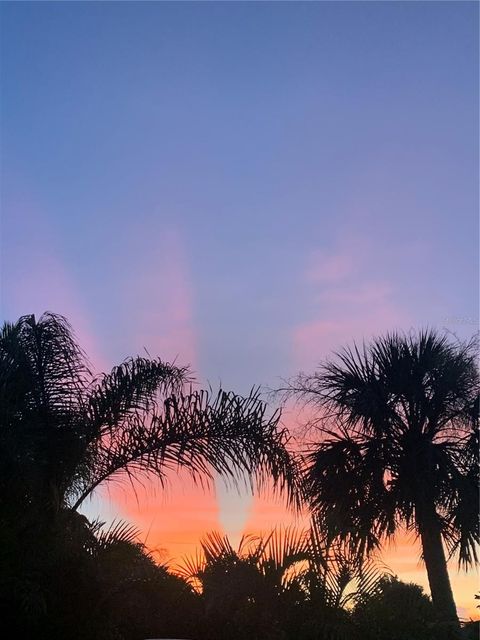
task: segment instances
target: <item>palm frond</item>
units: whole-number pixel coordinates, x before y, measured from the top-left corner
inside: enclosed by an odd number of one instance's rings
[[[291,383],[291,393],[320,409],[320,439],[306,458],[305,472],[307,500],[331,536],[349,540],[359,554],[369,554],[387,537],[394,534],[400,522],[408,528],[423,526],[418,517],[424,503],[434,505],[437,520],[442,523],[444,538],[465,565],[476,561],[475,542],[478,538],[477,505],[478,466],[472,467],[472,460],[478,459],[478,342],[476,338],[466,343],[454,342],[432,330],[406,334],[394,332],[375,339],[367,345],[348,347],[337,353],[334,359],[326,362],[311,376],[302,375]]]
[[[100,527],[96,534],[97,545],[101,548],[106,548],[114,544],[121,543],[134,544],[138,543],[140,532],[137,527],[123,520],[114,520],[106,529],[104,525]]]
[[[130,414],[154,411],[161,396],[166,397],[180,391],[185,383],[190,381],[188,367],[178,367],[158,359],[148,359],[138,356],[126,360],[121,364],[113,368],[111,372],[92,382],[89,397],[89,413],[93,427],[98,429],[100,433],[107,433]]]
[[[171,395],[163,401],[163,406],[152,405],[147,413],[144,406],[141,411],[131,412],[112,426],[99,444],[95,443],[94,472],[76,502],[75,507],[101,482],[114,479],[119,472],[135,473],[137,477],[143,473],[154,473],[163,483],[167,471],[185,468],[197,482],[211,482],[216,472],[236,485],[247,475],[252,488],[262,489],[272,481],[277,490],[285,489],[291,501],[297,500],[299,493],[295,461],[285,448],[288,438],[287,432],[278,429],[279,412],[267,417],[266,406],[259,398],[259,392],[255,390],[246,398],[220,390],[213,399],[208,391],[194,391],[188,394]]]
[[[33,502],[48,512],[60,506],[72,475],[85,450],[85,430],[84,399],[90,373],[86,356],[76,343],[74,334],[66,319],[58,315],[46,313],[37,321],[34,316],[23,316],[17,323],[5,325],[0,336],[0,462],[2,495],[11,497],[14,508],[18,501]]]

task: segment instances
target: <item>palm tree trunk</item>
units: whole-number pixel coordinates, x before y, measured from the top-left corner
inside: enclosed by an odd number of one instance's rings
[[[441,534],[435,517],[429,526],[421,526],[421,540],[424,560],[426,566],[432,601],[437,614],[437,618],[444,632],[438,638],[455,639],[460,637],[460,625],[447,569],[447,564]]]

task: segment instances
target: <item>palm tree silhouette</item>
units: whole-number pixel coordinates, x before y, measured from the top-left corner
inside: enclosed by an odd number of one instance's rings
[[[65,318],[47,312],[37,322],[34,316],[24,316],[14,324],[5,324],[0,335],[0,483],[3,515],[13,510],[14,516],[35,511],[36,519],[64,508],[76,509],[101,484],[121,477],[130,478],[152,473],[163,483],[168,471],[186,468],[197,482],[208,482],[216,472],[235,483],[245,472],[253,484],[261,485],[272,480],[280,488],[286,488],[292,497],[295,483],[295,465],[285,447],[287,433],[278,428],[279,413],[268,418],[265,407],[254,389],[247,398],[221,391],[213,399],[210,392],[191,390],[188,370],[159,360],[137,357],[129,359],[100,377],[93,377],[85,354],[77,344],[71,328]]]
[[[278,528],[265,535],[244,535],[236,549],[227,538],[214,531],[201,540],[201,552],[192,558],[186,558],[175,572],[189,582],[201,597],[205,609],[208,637],[217,638],[278,638],[283,637],[303,639],[322,638],[326,640],[352,637],[353,631],[348,608],[374,594],[385,577],[390,575],[390,570],[377,559],[360,562],[338,544],[327,546],[326,536],[314,524],[310,530],[297,529],[293,526]]]
[[[344,349],[312,375],[301,374],[290,386],[289,393],[319,409],[312,426],[319,428],[321,437],[307,458],[306,490],[313,513],[331,538],[347,541],[354,552],[361,556],[368,554],[403,526],[415,532],[420,539],[434,606],[446,638],[458,636],[459,624],[448,573],[444,544],[451,555],[458,551],[459,561],[465,567],[477,562],[476,545],[479,541],[478,518],[478,371],[476,365],[477,344],[475,340],[468,343],[453,342],[433,331],[425,331],[407,335],[394,333],[375,340],[367,346]]]
[[[164,485],[170,473],[185,468],[199,484],[208,485],[217,472],[234,484],[248,478],[253,489],[273,485],[295,500],[297,476],[295,463],[286,449],[287,433],[278,427],[279,412],[269,416],[255,389],[246,398],[222,391],[213,397],[210,392],[193,390],[188,370],[156,359],[136,357],[128,359],[107,374],[95,377],[65,318],[47,312],[37,321],[34,316],[25,316],[13,324],[5,324],[0,333],[0,567],[0,608],[3,616],[25,628],[20,635],[32,637],[39,633],[51,638],[64,636],[63,632],[54,633],[55,603],[65,598],[62,576],[63,558],[70,560],[72,545],[68,542],[79,516],[77,508],[100,486],[113,481],[134,481],[153,474]]]

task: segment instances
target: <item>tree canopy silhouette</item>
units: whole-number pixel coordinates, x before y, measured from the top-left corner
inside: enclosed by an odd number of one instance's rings
[[[293,497],[295,484],[295,465],[286,449],[287,433],[278,428],[279,412],[269,417],[257,391],[244,398],[221,390],[215,398],[207,391],[191,390],[188,370],[156,359],[137,357],[128,359],[107,374],[96,377],[91,373],[86,356],[76,342],[70,326],[64,317],[46,312],[37,322],[34,316],[24,316],[14,324],[5,324],[0,335],[0,483],[3,506],[15,510],[37,508],[43,513],[63,507],[76,509],[98,486],[119,476],[152,473],[163,482],[168,470],[185,467],[198,482],[211,479],[216,471],[234,482],[245,472],[253,484],[261,485],[271,479]]]
[[[416,638],[424,640],[435,640],[439,637],[432,602],[419,585],[412,583],[405,583],[392,576],[384,576],[374,592],[366,595],[355,607],[353,615],[362,640],[382,640],[386,638],[390,640],[404,640],[408,638]]]
[[[445,622],[446,637],[457,637],[459,625],[448,574],[444,544],[450,554],[458,553],[460,563],[467,566],[477,562],[476,546],[479,541],[478,514],[478,395],[477,342],[460,343],[431,331],[423,331],[415,334],[392,333],[367,345],[343,349],[334,360],[327,361],[312,375],[302,374],[291,383],[289,393],[319,410],[314,422],[321,435],[307,459],[306,488],[310,504],[315,516],[331,537],[347,541],[357,555],[368,554],[403,526],[415,532],[420,539],[433,602],[438,619]]]
[[[253,638],[309,640],[338,640],[357,637],[349,608],[374,594],[384,577],[390,574],[388,568],[376,559],[361,563],[338,544],[327,546],[326,536],[314,525],[310,530],[300,530],[294,527],[279,528],[260,536],[246,535],[241,538],[238,548],[234,548],[227,537],[214,532],[206,536],[201,542],[201,553],[194,558],[188,558],[175,571],[190,583],[200,595],[204,607],[205,637],[220,640],[227,637],[242,640]]]
[[[63,587],[60,582],[66,556],[71,550],[72,527],[78,520],[77,508],[99,487],[114,480],[135,480],[145,474],[152,474],[163,484],[170,473],[185,468],[196,482],[208,484],[217,472],[233,484],[248,478],[253,489],[273,484],[292,500],[296,500],[297,466],[286,448],[288,433],[279,427],[279,413],[269,414],[255,389],[246,398],[220,390],[217,395],[193,388],[188,369],[151,358],[133,357],[113,368],[110,373],[94,376],[66,318],[47,312],[37,321],[33,315],[21,317],[16,323],[3,325],[0,337],[0,601],[17,622],[33,602],[39,617],[55,615],[52,609],[60,600]],[[28,633],[36,633],[41,627],[31,627]],[[73,546],[84,552],[84,545],[79,543]],[[52,626],[45,637],[53,637]]]

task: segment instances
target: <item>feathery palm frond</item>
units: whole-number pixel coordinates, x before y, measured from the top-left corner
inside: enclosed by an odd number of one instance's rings
[[[279,413],[269,414],[256,389],[244,398],[221,390],[214,396],[206,391],[184,390],[190,381],[188,370],[162,361],[137,357],[129,359],[99,378],[93,378],[85,355],[77,345],[71,327],[63,317],[45,313],[37,322],[33,316],[25,316],[13,325],[5,325],[0,336],[0,478],[4,496],[10,496],[12,509],[17,510],[19,500],[44,510],[71,507],[74,511],[100,484],[116,479],[152,473],[164,483],[167,471],[185,467],[196,481],[209,483],[217,472],[235,484],[247,477],[252,487],[263,488],[272,480],[277,490],[286,489],[291,501],[298,501],[296,464],[286,448],[288,433],[278,427]]]
[[[94,442],[93,470],[75,503],[76,508],[100,483],[117,478],[118,472],[134,473],[137,478],[143,473],[153,473],[164,483],[167,470],[186,469],[196,481],[209,483],[216,472],[236,484],[247,474],[252,487],[263,488],[272,480],[277,488],[287,492],[291,501],[298,500],[296,464],[284,446],[288,440],[286,432],[278,429],[279,413],[267,418],[265,404],[260,400],[258,391],[254,390],[249,396],[243,397],[221,391],[213,399],[207,391],[193,391],[188,394],[170,395],[160,404],[151,406],[149,411],[133,411],[121,420],[103,429],[101,440]]]
[[[308,559],[308,532],[305,530],[300,530],[293,526],[275,528],[265,539],[263,544],[259,561],[259,567],[265,577],[284,588],[290,586],[294,583],[301,572],[305,563]]]
[[[299,500],[296,462],[287,450],[288,432],[279,427],[279,412],[270,413],[255,389],[245,398],[221,390],[216,394],[190,389],[189,370],[153,358],[130,358],[105,375],[93,377],[87,358],[77,343],[71,327],[63,317],[48,313],[37,319],[26,315],[13,324],[6,324],[0,332],[0,495],[2,540],[18,551],[10,558],[1,557],[6,569],[0,588],[5,601],[15,601],[17,607],[29,592],[31,602],[43,603],[53,611],[56,606],[75,612],[75,602],[58,602],[62,589],[51,586],[43,576],[55,576],[55,585],[62,585],[74,575],[82,582],[91,578],[103,593],[87,618],[99,622],[105,602],[121,597],[119,591],[142,584],[147,590],[167,580],[179,581],[177,592],[192,595],[190,588],[158,566],[137,540],[132,526],[116,522],[106,529],[98,523],[90,523],[76,510],[100,485],[113,481],[142,479],[145,474],[152,474],[164,484],[169,473],[184,467],[198,483],[208,485],[217,473],[234,485],[244,481],[254,490],[273,486],[278,492],[285,489],[291,503]],[[252,555],[237,574],[240,584],[262,581]],[[40,600],[35,594],[36,580],[40,586]],[[42,548],[42,554],[32,554],[33,548]]]
[[[106,529],[104,523],[98,523],[99,525],[96,537],[97,545],[101,548],[106,548],[115,543],[138,544],[138,540],[140,532],[136,526],[122,520],[114,520]]]

